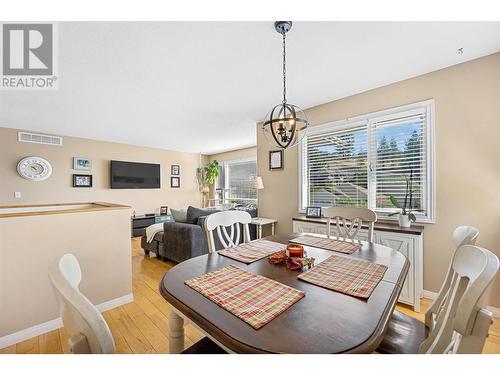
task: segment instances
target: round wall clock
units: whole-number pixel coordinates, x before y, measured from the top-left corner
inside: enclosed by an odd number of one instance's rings
[[[17,170],[20,176],[28,180],[35,181],[41,181],[45,180],[50,177],[52,171],[52,167],[48,161],[39,157],[31,156],[22,159],[17,166]]]

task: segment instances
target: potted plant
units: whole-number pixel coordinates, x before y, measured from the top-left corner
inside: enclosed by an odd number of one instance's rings
[[[412,210],[413,198],[413,179],[412,170],[410,170],[410,175],[405,177],[406,183],[406,187],[405,196],[403,204],[400,204],[396,197],[391,195],[389,199],[393,206],[399,209],[398,211],[388,214],[391,216],[398,215],[399,226],[404,227],[410,227],[412,222],[416,222],[416,217]]]
[[[202,194],[202,206],[204,207],[208,206],[210,188],[215,182],[219,174],[219,164],[215,159],[213,162],[206,165],[202,167],[197,169],[196,177],[198,182],[199,190]]]
[[[203,168],[204,170],[205,178],[208,185],[213,185],[215,182],[219,174],[219,164],[217,160],[214,160],[214,161],[208,164]]]

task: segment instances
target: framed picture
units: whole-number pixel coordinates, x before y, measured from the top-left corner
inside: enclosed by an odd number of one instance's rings
[[[85,175],[77,174],[73,174],[73,187],[92,187],[92,175]]]
[[[282,170],[283,168],[283,150],[271,150],[273,151],[269,151],[269,169],[272,170]]]
[[[309,218],[321,218],[321,207],[307,207],[306,210],[306,217]]]
[[[167,215],[168,211],[168,206],[161,206],[160,209],[160,215]]]
[[[171,175],[180,175],[180,165],[171,165]]]
[[[74,157],[73,160],[73,169],[76,170],[86,170],[90,171],[92,168],[92,164],[91,159],[80,157]]]
[[[173,177],[169,178],[171,179],[170,187],[173,188],[180,188],[180,177]]]

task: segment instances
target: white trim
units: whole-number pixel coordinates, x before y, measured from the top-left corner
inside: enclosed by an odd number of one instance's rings
[[[62,327],[62,318],[57,318],[50,321],[36,325],[13,333],[2,337],[0,337],[0,349],[13,345],[36,336],[41,335],[48,332]]]
[[[33,337],[38,336],[59,328],[63,326],[61,317],[24,329],[2,337],[0,337],[0,349],[10,346],[29,339]],[[96,306],[100,312],[104,312],[128,303],[133,302],[134,298],[133,293],[132,293],[104,302]]]
[[[429,299],[434,300],[437,298],[438,294],[437,292],[427,291],[429,290],[423,290],[422,297],[425,298]]]
[[[106,301],[100,304],[96,305],[97,309],[101,312],[104,312],[115,308],[132,302],[134,301],[134,297],[133,293],[131,293],[126,295],[107,301]]]
[[[493,317],[498,318],[500,318],[500,308],[491,306],[487,306],[486,309],[490,311],[493,315]]]
[[[372,125],[390,115],[398,113],[407,112],[412,113],[420,108],[425,107],[426,121],[427,168],[429,173],[427,173],[427,215],[416,214],[417,218],[417,223],[436,223],[436,205],[435,156],[435,101],[433,98],[422,101],[365,114],[332,122],[325,123],[304,129],[304,136],[300,141],[298,148],[298,212],[304,213],[307,198],[303,183],[304,177],[303,163],[305,152],[305,145],[308,135],[320,134],[333,128],[340,130],[356,127],[358,125],[367,125],[369,133]],[[391,220],[395,221],[398,219],[384,215],[384,210],[375,210],[385,220]],[[368,183],[368,201],[370,201],[370,196],[374,194],[370,187],[373,183]],[[368,152],[368,161],[369,167],[374,163],[373,156],[370,159],[370,152]],[[366,146],[369,148],[371,142]],[[371,174],[369,169],[369,180]]]
[[[433,300],[437,299],[438,293],[426,290],[423,290],[423,298],[427,298]],[[490,311],[493,315],[496,318],[500,318],[500,309],[499,307],[489,306],[491,305],[487,306],[486,305],[486,309]]]

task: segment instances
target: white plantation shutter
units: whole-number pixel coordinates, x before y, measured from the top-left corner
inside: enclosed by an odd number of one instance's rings
[[[310,206],[345,206],[366,207],[376,210],[381,217],[396,210],[388,200],[392,194],[402,205],[405,201],[406,178],[412,173],[413,183],[412,207],[420,221],[434,221],[433,189],[434,173],[432,155],[433,141],[432,120],[433,100],[424,102],[358,117],[350,120],[308,128],[299,148],[300,174],[300,209]]]
[[[395,210],[389,200],[390,195],[395,196],[400,204],[405,203],[406,180],[412,173],[413,189],[412,197],[406,196],[408,206],[412,198],[412,208],[426,215],[427,144],[426,123],[426,114],[425,107],[379,118],[374,118],[371,122],[371,129],[373,133],[370,138],[375,161],[372,170],[372,183],[375,187],[375,196],[374,209],[386,209]]]
[[[368,195],[368,178],[367,171],[368,161],[367,157],[368,137],[367,127],[365,123],[345,130],[331,131],[316,135],[312,135],[307,138],[307,158],[306,163],[307,185],[309,201],[307,205],[324,207],[331,206],[347,206],[366,207]]]

